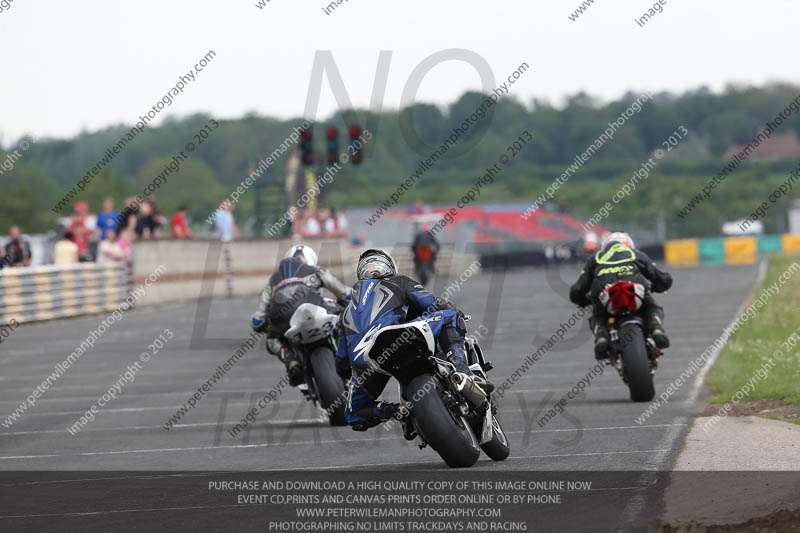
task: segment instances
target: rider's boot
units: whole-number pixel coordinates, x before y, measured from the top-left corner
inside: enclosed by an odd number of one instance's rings
[[[474,383],[482,388],[485,392],[490,393],[495,389],[494,385],[487,380],[479,376],[475,375],[467,365],[465,355],[465,346],[461,343],[457,345],[453,345],[445,355],[447,360],[455,367],[455,371],[461,373],[466,374]]]
[[[405,404],[401,403],[402,404],[396,404],[397,406],[394,416],[401,423],[403,430],[404,438],[409,441],[416,439],[417,434],[416,430],[411,420],[409,410]]]
[[[408,416],[408,411],[402,404],[379,401],[370,403],[362,408],[354,414],[354,418],[358,419],[350,424],[352,429],[356,431],[365,431],[382,423],[394,418],[402,422],[403,416]],[[401,407],[405,410],[405,414],[401,414]]]
[[[669,340],[664,331],[662,323],[661,317],[656,314],[654,314],[650,319],[649,325],[650,335],[655,342],[657,347],[661,349],[668,348],[670,344]]]
[[[596,360],[601,361],[609,358],[610,346],[610,337],[608,329],[606,326],[597,324],[594,328],[595,341],[594,352]]]
[[[298,386],[304,382],[304,374],[301,362],[295,353],[291,349],[283,347],[281,350],[280,358],[285,364],[290,386],[294,387]]]

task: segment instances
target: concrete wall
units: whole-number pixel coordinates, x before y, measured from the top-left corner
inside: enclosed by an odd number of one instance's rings
[[[147,289],[147,294],[138,301],[138,305],[149,305],[180,301],[189,301],[201,298],[224,298],[228,296],[225,261],[226,247],[230,257],[230,268],[232,272],[232,296],[258,295],[293,242],[289,240],[261,240],[239,241],[223,245],[218,241],[182,240],[163,240],[159,241],[140,241],[135,246],[133,263],[134,267],[135,285],[141,285],[145,279],[162,264],[166,269],[156,283]],[[355,248],[345,239],[308,239],[303,242],[313,247],[319,256],[319,264],[328,268],[347,285],[354,283],[356,262],[363,248]],[[444,246],[437,263],[437,273],[444,275],[459,275],[474,261],[474,257],[455,253],[451,246]],[[410,251],[406,247],[389,251],[394,255],[401,273],[413,276],[413,268]]]
[[[138,303],[144,305],[193,300],[200,298],[223,298],[228,296],[228,281],[226,275],[226,254],[229,258],[229,269],[232,273],[231,286],[233,296],[254,295],[259,293],[283,256],[293,243],[288,240],[252,240],[232,242],[224,245],[217,241],[185,240],[163,240],[159,241],[141,241],[136,243],[133,260],[135,285],[139,285],[162,264],[166,270]],[[314,248],[320,258],[320,264],[327,267],[348,284],[354,279],[354,267],[357,253],[346,240],[341,239],[327,240],[309,240],[305,242]]]
[[[140,241],[135,244],[132,268],[125,264],[99,266],[92,263],[63,267],[51,266],[14,268],[0,270],[0,323],[36,321],[110,311],[124,300],[130,290],[134,291],[137,307],[169,303],[241,296],[257,296],[293,242],[289,240],[250,240],[223,244],[218,241],[196,240],[160,240],[156,241]],[[354,283],[356,262],[363,248],[355,248],[345,239],[304,240],[318,253],[320,265],[327,267],[347,285]],[[452,246],[444,246],[437,262],[437,274],[458,276],[474,262],[474,257],[455,253]],[[408,245],[390,251],[397,261],[400,272],[413,277],[413,265]]]

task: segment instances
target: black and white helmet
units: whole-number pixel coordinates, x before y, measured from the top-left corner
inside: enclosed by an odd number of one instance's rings
[[[297,258],[301,260],[306,264],[310,266],[317,266],[317,255],[311,247],[300,244],[291,247],[285,255],[284,258]]]
[[[377,249],[369,249],[362,253],[359,259],[357,269],[357,276],[359,280],[382,278],[392,276],[397,274],[397,267],[395,261],[388,253],[383,250]]]

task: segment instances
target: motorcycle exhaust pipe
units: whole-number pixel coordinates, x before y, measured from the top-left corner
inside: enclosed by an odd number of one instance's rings
[[[461,393],[470,405],[479,410],[485,408],[488,402],[488,398],[485,392],[470,379],[465,373],[456,372],[451,376],[451,380],[456,390]]]

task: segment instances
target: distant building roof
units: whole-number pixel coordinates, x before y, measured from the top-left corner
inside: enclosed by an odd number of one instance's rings
[[[794,131],[786,133],[772,136],[759,144],[749,155],[749,159],[771,159],[775,160],[784,159],[791,159],[800,157],[800,141]],[[743,151],[747,144],[733,144],[726,152],[723,156],[726,160]]]

